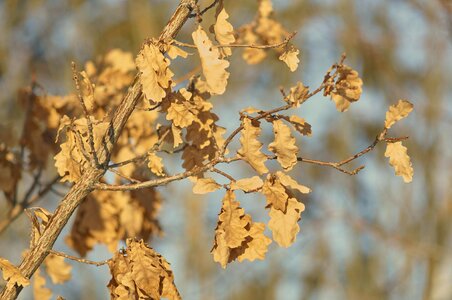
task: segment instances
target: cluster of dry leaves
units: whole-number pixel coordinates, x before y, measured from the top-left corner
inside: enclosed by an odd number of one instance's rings
[[[302,158],[297,136],[311,136],[311,126],[301,117],[285,114],[319,92],[332,98],[339,112],[347,111],[351,103],[358,101],[362,92],[362,81],[357,72],[340,61],[328,70],[321,85],[313,91],[299,82],[283,95],[282,106],[266,111],[250,107],[240,112],[241,124],[226,137],[227,130],[218,124],[222,119],[213,112],[214,104],[210,97],[225,93],[230,74],[228,58],[236,47],[243,48],[242,57],[249,64],[260,63],[272,50],[293,71],[297,70],[299,50],[289,43],[291,36],[274,18],[271,0],[260,0],[257,15],[252,22],[234,30],[222,3],[218,4],[212,39],[200,23],[192,35],[193,45],[172,41],[165,43],[152,39],[145,43],[135,60],[130,53],[115,49],[95,62],[87,62],[83,72],[74,73],[78,94],[61,97],[47,95],[38,85],[21,91],[19,98],[27,111],[23,133],[19,141],[2,136],[0,147],[0,187],[12,207],[17,203],[17,185],[25,174],[35,176],[48,169],[48,156],[52,153],[61,182],[76,183],[92,165],[105,168],[110,172],[78,209],[71,231],[65,242],[83,257],[97,244],[104,244],[116,255],[108,261],[112,277],[108,286],[113,299],[180,298],[168,262],[143,242],[162,232],[158,222],[158,214],[162,200],[155,186],[189,177],[194,184],[193,193],[204,194],[221,189],[225,190],[212,247],[213,259],[223,267],[233,261],[263,259],[272,240],[282,247],[288,247],[294,243],[300,228],[298,223],[305,208],[299,196],[312,191],[288,174]],[[410,183],[414,172],[407,152],[400,139],[386,138],[387,130],[412,111],[413,105],[405,100],[401,100],[387,111],[384,128],[375,142],[387,142],[385,155],[399,176]],[[108,162],[96,161],[97,155],[110,142],[110,111],[119,103],[134,80],[139,80],[144,96],[127,123]],[[71,268],[62,256],[48,255],[42,268],[35,274],[33,286],[36,299],[49,299],[52,293],[45,285],[44,268],[53,283],[60,284],[70,279]],[[191,78],[185,88],[175,89],[174,72],[169,68],[176,58],[186,59],[190,54],[184,48],[195,49],[200,61],[201,73]],[[266,200],[269,219],[268,224],[254,222],[241,206],[235,195],[237,190],[247,193],[261,193]],[[31,248],[37,242],[52,214],[41,207],[27,211],[32,224]],[[256,171],[256,176],[236,180],[216,166],[243,161]],[[2,258],[0,268],[8,285],[28,286],[29,282],[14,265]],[[168,176],[163,153],[170,153],[173,160],[180,153],[181,165],[186,171]],[[262,121],[272,125],[274,139],[266,148],[260,140]],[[266,164],[267,160],[277,160],[281,170],[270,171]],[[230,142],[239,135],[240,149],[230,152]],[[213,172],[223,175],[226,183],[218,183],[208,175]],[[339,168],[341,163],[310,161]],[[126,241],[127,248],[117,252],[120,240]],[[265,236],[267,226],[273,238]],[[137,68],[140,76],[133,77]]]

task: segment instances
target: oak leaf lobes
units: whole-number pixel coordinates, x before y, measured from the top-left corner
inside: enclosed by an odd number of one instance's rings
[[[264,259],[267,248],[272,241],[263,234],[266,225],[259,223],[253,223],[250,215],[244,213],[244,210],[240,207],[240,203],[235,200],[235,196],[233,192],[229,190],[223,199],[223,203],[215,233],[214,245],[211,251],[213,255],[214,261],[219,262],[224,269],[228,263],[237,259],[242,262],[245,259],[252,261],[256,259]]]
[[[40,269],[38,268],[33,276],[33,293],[34,299],[44,300],[48,300],[51,299],[52,295],[52,291],[48,288],[45,286],[46,282],[46,279],[40,273]]]
[[[358,101],[361,95],[362,91],[362,86],[363,82],[359,76],[358,72],[346,65],[340,65],[337,69],[338,77],[334,83],[330,81],[331,86],[324,90],[325,95],[331,95],[332,100],[335,102],[337,110],[341,112],[345,112],[349,107],[352,102]]]
[[[388,110],[386,114],[385,124],[385,128],[389,129],[390,127],[400,120],[408,116],[409,114],[413,109],[413,104],[406,100],[399,100],[397,104],[395,105],[391,105]]]
[[[274,120],[273,123],[273,129],[275,137],[274,141],[268,145],[269,150],[276,154],[277,159],[281,166],[286,170],[290,170],[294,167],[297,162],[297,158],[298,148],[295,144],[295,138],[292,136],[290,128],[286,125],[280,120]]]
[[[16,285],[24,287],[29,285],[30,283],[29,279],[25,277],[21,274],[20,270],[10,262],[4,258],[0,258],[0,270],[2,271],[4,280],[7,281],[7,286],[12,286]]]
[[[269,172],[264,162],[268,159],[266,155],[260,151],[262,147],[262,143],[257,140],[261,132],[260,123],[256,122],[257,126],[254,125],[252,121],[248,118],[244,118],[243,123],[243,128],[240,139],[241,147],[238,151],[238,155],[244,158],[259,174],[263,174]]]
[[[262,188],[263,182],[261,178],[257,176],[252,176],[254,177],[241,179],[231,183],[231,190],[235,190],[239,189],[245,191],[243,192],[248,192]]]
[[[282,53],[279,57],[279,60],[283,61],[289,68],[291,72],[295,72],[298,67],[299,62],[300,60],[298,58],[299,51],[298,49],[290,48],[292,49],[288,49]]]
[[[193,193],[198,194],[204,194],[216,191],[217,190],[222,186],[213,179],[211,178],[200,178],[192,177],[189,179],[195,183],[193,187]]]
[[[272,232],[273,236],[273,240],[278,243],[281,247],[288,247],[294,243],[296,239],[297,234],[300,230],[298,222],[301,218],[301,214],[305,208],[304,204],[299,202],[294,198],[289,198],[287,202],[287,208],[285,212],[284,212],[271,206],[269,212],[270,220],[268,226]]]
[[[163,257],[145,244],[143,240],[137,241],[138,240],[127,239],[126,243],[127,247],[124,253],[117,252],[111,261],[109,261],[110,272],[112,277],[107,286],[110,291],[111,299],[157,299],[166,298],[172,300],[182,299],[174,283],[174,277],[169,264]]]
[[[229,62],[223,59],[220,59],[220,53],[218,49],[213,47],[213,45],[206,33],[201,26],[198,26],[197,30],[192,33],[192,37],[195,44],[198,50],[199,56],[200,56],[203,73],[208,87],[208,91],[213,94],[223,94],[225,91],[228,79],[230,74],[226,70],[229,66]]]
[[[218,42],[223,45],[227,45],[231,44],[235,42],[234,31],[233,27],[227,20],[229,16],[224,8],[218,14],[216,22],[214,26],[215,37]],[[224,47],[219,50],[226,56],[231,56],[232,52],[230,47]]]
[[[169,68],[170,62],[160,51],[158,46],[153,43],[147,43],[139,53],[136,59],[136,64],[140,73],[140,80],[143,92],[147,99],[159,104],[166,95],[166,89],[171,86],[173,74]]]
[[[411,160],[407,153],[407,148],[402,145],[401,141],[393,143],[388,143],[385,153],[385,157],[389,157],[389,163],[393,166],[395,170],[395,175],[402,176],[405,183],[408,183],[412,181],[413,174],[414,172],[412,166]]]

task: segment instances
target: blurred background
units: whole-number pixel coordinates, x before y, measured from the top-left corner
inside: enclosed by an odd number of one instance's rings
[[[281,106],[280,84],[287,89],[299,81],[315,89],[321,82],[325,71],[346,51],[348,64],[358,71],[364,82],[362,98],[345,113],[339,114],[330,100],[319,95],[295,111],[312,125],[313,135],[299,140],[302,156],[331,161],[340,160],[368,146],[382,128],[387,108],[401,98],[410,100],[415,106],[414,113],[390,130],[390,136],[409,136],[406,145],[415,170],[413,182],[405,185],[389,165],[382,145],[350,166],[367,165],[357,176],[349,176],[329,168],[300,164],[290,174],[314,191],[302,200],[307,206],[300,223],[301,229],[295,244],[286,250],[271,243],[265,261],[233,263],[224,270],[214,262],[209,252],[212,246],[217,215],[221,206],[222,193],[214,193],[207,196],[191,195],[191,184],[183,181],[159,189],[165,198],[160,219],[165,235],[152,241],[151,245],[171,263],[177,286],[185,299],[452,299],[452,139],[452,2],[447,0],[274,0],[275,18],[290,31],[298,31],[293,43],[301,50],[301,65],[293,74],[271,53],[261,65],[249,66],[242,62],[240,50],[235,50],[230,68],[231,76],[227,93],[212,99],[221,124],[230,131],[239,124],[238,111],[247,106],[267,108]],[[179,1],[135,0],[2,0],[0,5],[0,134],[19,138],[24,112],[17,102],[17,89],[30,84],[33,74],[49,93],[63,95],[73,92],[70,63],[75,60],[80,66],[115,47],[136,54],[145,38],[157,36]],[[50,286],[54,292],[68,299],[107,299],[108,268],[74,264],[73,279],[62,286]],[[20,263],[20,252],[28,247],[30,224],[23,215],[0,236],[0,255],[16,263]],[[235,29],[252,20],[257,8],[257,0],[224,1]],[[268,222],[262,196],[237,194],[238,199],[255,220]],[[99,246],[87,256],[95,261],[111,257],[105,247]],[[196,27],[191,19],[178,36],[179,41],[191,42],[190,32]],[[251,174],[249,167],[231,167],[227,171],[238,178]],[[53,209],[61,198],[53,194],[39,204],[49,209]],[[178,77],[190,70],[190,66],[174,63],[172,68]],[[64,242],[65,232],[56,243],[55,248],[74,255]],[[204,17],[206,29],[213,20],[213,11]],[[261,140],[268,142],[273,136],[268,127]],[[20,299],[31,299],[31,287],[21,294]],[[0,218],[8,207],[0,197]],[[212,2],[206,0],[199,2],[203,8]]]

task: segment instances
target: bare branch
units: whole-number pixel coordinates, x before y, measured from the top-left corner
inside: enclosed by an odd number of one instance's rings
[[[80,258],[58,251],[53,250],[49,250],[48,253],[51,254],[66,258],[71,260],[86,264],[94,265],[96,266],[100,266],[108,264],[112,259],[109,259],[104,261],[100,261],[100,262],[88,260],[89,259]]]

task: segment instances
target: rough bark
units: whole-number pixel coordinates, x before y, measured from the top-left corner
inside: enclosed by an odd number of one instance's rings
[[[105,169],[99,169],[91,168],[86,171],[81,180],[74,185],[58,206],[46,229],[36,244],[28,253],[23,260],[19,267],[20,271],[25,277],[30,278],[41,264],[52,248],[59,235],[73,213],[83,200],[93,189],[105,173]],[[99,161],[104,161],[109,158],[111,152],[123,128],[134,109],[138,101],[142,95],[141,88],[137,75],[127,94],[115,111],[111,119],[111,125],[106,139],[108,141],[106,149],[98,153]],[[165,41],[175,37],[183,25],[187,20],[190,14],[197,3],[197,0],[181,0],[179,4],[168,23],[163,30],[160,36],[160,40]],[[0,299],[16,299],[18,295],[21,291],[22,287],[16,285],[11,287],[5,287],[0,295]]]

